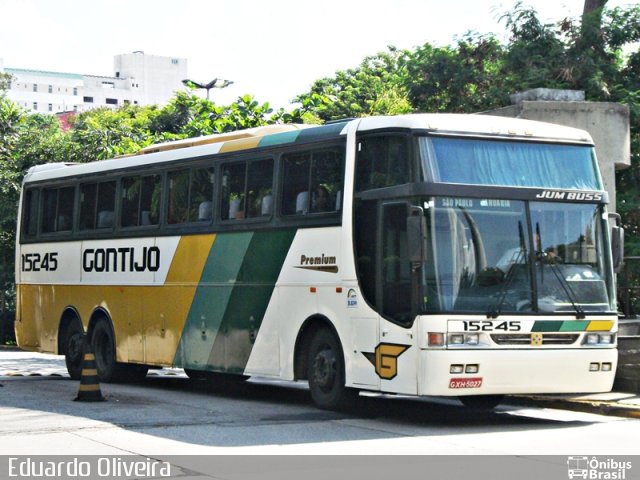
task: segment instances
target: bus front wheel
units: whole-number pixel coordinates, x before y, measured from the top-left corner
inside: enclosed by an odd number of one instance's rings
[[[358,394],[357,390],[345,387],[345,373],[344,362],[340,345],[334,334],[327,329],[321,329],[315,334],[310,343],[308,362],[308,380],[312,399],[319,408],[331,410],[345,409],[354,401]]]

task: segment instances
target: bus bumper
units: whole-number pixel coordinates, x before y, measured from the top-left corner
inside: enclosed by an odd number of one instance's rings
[[[500,394],[565,393],[590,393],[611,391],[613,385],[617,363],[617,348],[599,349],[584,349],[507,350],[422,350],[418,387],[418,395],[453,396]]]

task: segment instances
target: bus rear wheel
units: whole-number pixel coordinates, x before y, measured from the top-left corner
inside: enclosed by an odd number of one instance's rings
[[[334,334],[327,329],[321,329],[315,334],[310,343],[308,362],[308,380],[312,399],[319,408],[330,410],[339,410],[348,408],[358,395],[357,390],[345,387],[345,373],[344,362],[340,345]]]
[[[80,380],[82,369],[82,364],[84,356],[84,333],[83,328],[74,322],[65,333],[64,345],[65,363],[66,367],[71,379],[76,380]]]

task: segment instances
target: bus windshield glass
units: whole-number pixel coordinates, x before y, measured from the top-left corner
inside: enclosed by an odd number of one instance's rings
[[[423,175],[426,182],[522,187],[535,187],[565,189],[601,190],[602,186],[593,149],[589,146],[511,141],[421,136],[418,142]]]
[[[436,197],[425,199],[430,253],[423,269],[423,295],[425,312],[471,312],[497,315],[501,312],[537,312],[554,313],[607,312],[612,311],[610,276],[605,262],[602,211],[599,205],[547,203],[507,200]]]

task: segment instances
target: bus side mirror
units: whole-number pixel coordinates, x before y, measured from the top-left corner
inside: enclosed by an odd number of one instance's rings
[[[420,208],[412,207],[412,213],[407,218],[407,231],[408,257],[413,269],[419,268],[427,259],[426,232],[426,221],[422,209]]]
[[[615,273],[619,273],[623,267],[624,261],[624,228],[618,225],[621,223],[621,218],[619,214],[610,213],[609,218],[615,219],[616,225],[611,227],[611,244],[613,267]]]

